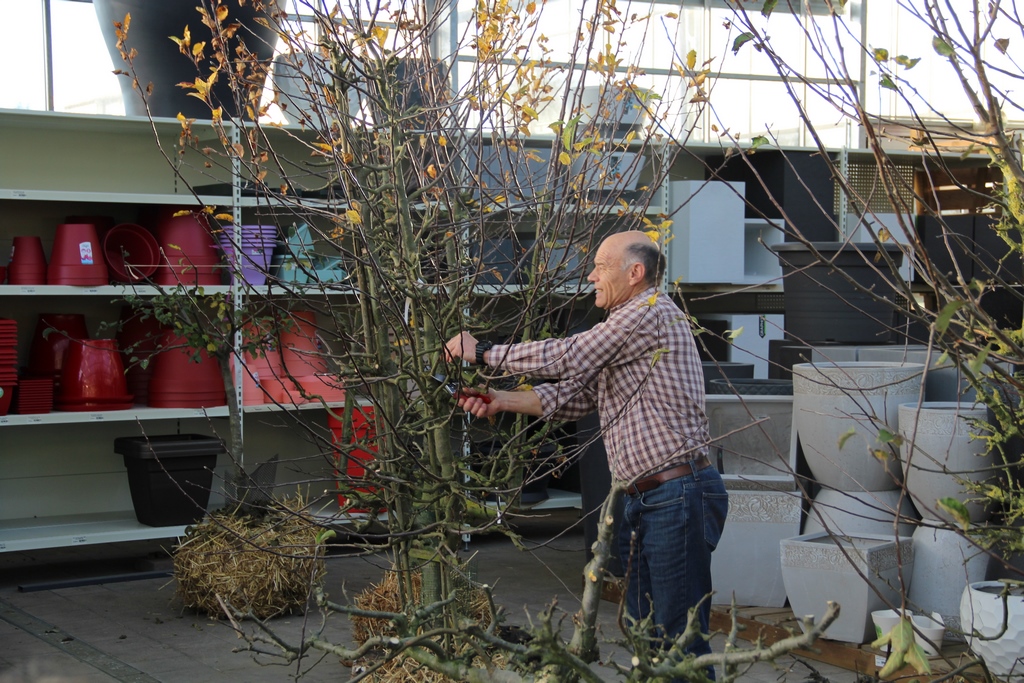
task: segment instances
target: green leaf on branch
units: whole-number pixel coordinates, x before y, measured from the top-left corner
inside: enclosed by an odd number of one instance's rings
[[[987,358],[991,351],[991,345],[987,345],[979,351],[978,355],[969,361],[968,366],[972,373],[976,375],[980,373],[986,362]]]
[[[966,302],[962,301],[953,301],[946,304],[937,317],[935,323],[936,332],[941,335],[947,331],[953,317],[959,309],[963,307]]]
[[[878,678],[883,679],[887,678],[903,667],[905,663],[912,665],[919,674],[930,674],[930,665],[923,649],[916,642],[912,623],[908,617],[902,616],[896,626],[888,633],[871,643],[871,649],[881,649],[888,644],[890,648],[890,653],[885,665],[878,673]]]
[[[880,80],[880,87],[891,90],[896,91],[897,89],[896,85],[888,75],[883,74]]]
[[[965,505],[960,501],[951,497],[944,497],[937,501],[938,507],[952,516],[955,522],[966,532],[969,528],[971,523],[969,511]]]
[[[577,115],[568,121],[562,129],[562,144],[565,149],[572,149],[576,130],[578,123],[582,120],[582,115]]]
[[[334,538],[338,534],[332,529],[324,529],[319,532],[316,536],[315,541],[316,545],[320,545],[324,544],[328,540]]]
[[[955,53],[953,47],[951,46],[939,36],[934,36],[932,39],[932,46],[936,53],[944,57],[953,57]]]
[[[1009,39],[1001,38],[994,41],[995,46],[998,51],[1003,54],[1006,54],[1008,47],[1009,43]]]
[[[749,32],[745,32],[736,37],[733,43],[732,48],[733,53],[736,54],[743,45],[750,41],[754,39],[754,34]]]
[[[765,0],[761,10],[761,15],[768,19],[775,8],[777,4],[778,0]]]
[[[753,151],[757,149],[761,146],[769,142],[768,138],[764,136],[758,135],[751,139],[750,151]]]
[[[729,342],[731,342],[738,338],[744,331],[744,326],[740,326],[738,329],[728,331],[727,338]]]
[[[914,68],[921,60],[921,58],[910,58],[904,55],[901,55],[895,58],[895,60],[898,64],[908,70]]]
[[[889,60],[889,53],[887,49],[883,48],[874,48],[872,55],[873,59],[877,62],[885,62]]]
[[[892,444],[895,446],[901,446],[903,441],[902,436],[883,427],[879,429],[878,436],[878,441],[883,444]]]
[[[841,451],[845,444],[850,438],[856,434],[855,428],[851,427],[848,431],[841,435],[837,443],[839,451],[840,449]]]

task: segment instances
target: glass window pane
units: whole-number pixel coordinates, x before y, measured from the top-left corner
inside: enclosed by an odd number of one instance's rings
[[[45,109],[45,77],[43,53],[43,25],[42,0],[0,0],[0,10],[9,29],[0,45],[0,56],[7,66],[4,71],[4,87],[0,89],[0,107],[14,109]]]
[[[124,108],[117,77],[112,72],[115,67],[105,46],[103,35],[91,3],[62,0],[51,0],[52,12],[54,103],[54,110],[81,113],[123,115]],[[113,26],[101,29],[113,31]],[[121,63],[116,68],[124,68]]]

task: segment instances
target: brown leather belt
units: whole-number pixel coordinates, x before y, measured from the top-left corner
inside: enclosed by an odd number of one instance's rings
[[[695,471],[703,470],[711,465],[710,460],[704,455],[691,462],[686,463],[661,471],[638,480],[633,484],[626,488],[626,492],[633,496],[655,489],[663,483],[691,474]]]

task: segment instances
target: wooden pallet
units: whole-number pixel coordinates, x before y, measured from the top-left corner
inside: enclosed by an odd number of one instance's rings
[[[860,645],[820,639],[811,648],[794,650],[794,655],[874,677],[885,664],[886,653],[870,648],[868,643]],[[789,608],[737,607],[736,621],[742,629],[739,634],[742,639],[753,642],[760,638],[763,644],[770,645],[790,635],[801,631],[799,622]],[[966,661],[969,654],[964,643],[946,642],[940,655],[928,659],[933,675],[947,673]],[[712,608],[711,627],[713,631],[728,632],[731,628],[731,609],[727,606],[716,606]],[[904,667],[888,680],[912,679],[921,677],[910,667]]]
[[[824,663],[875,678],[885,662],[885,653],[870,648],[868,644],[859,645],[819,639],[812,648],[795,650],[793,654],[803,658]],[[770,645],[801,631],[799,623],[790,608],[737,607],[736,621],[740,628],[739,637],[748,642],[760,641],[764,645]],[[947,642],[939,656],[930,658],[929,662],[934,676],[949,672],[968,660],[969,654],[964,643]],[[716,604],[712,609],[710,626],[712,631],[727,633],[732,629],[731,607]],[[618,603],[624,591],[623,580],[605,580],[601,599]],[[889,680],[915,679],[920,677],[911,667],[905,667]]]

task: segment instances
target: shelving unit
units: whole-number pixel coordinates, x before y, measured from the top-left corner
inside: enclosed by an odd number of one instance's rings
[[[0,167],[0,208],[6,217],[0,228],[0,252],[7,255],[13,235],[39,235],[48,254],[51,250],[55,227],[69,215],[108,216],[117,223],[134,221],[148,207],[171,206],[266,207],[266,200],[248,196],[236,201],[227,193],[192,195],[187,186],[215,182],[231,184],[230,173],[223,170],[209,172],[196,152],[187,150],[177,157],[181,124],[175,119],[150,121],[142,118],[73,115],[50,112],[0,111],[0,141],[10,162]],[[113,450],[113,440],[120,436],[169,433],[227,433],[228,407],[166,409],[138,406],[125,410],[0,415],[0,553],[95,543],[173,538],[182,535],[184,526],[150,527],[136,521],[124,466]],[[101,323],[116,323],[123,297],[155,295],[159,292],[154,286],[112,285],[90,287],[0,284],[0,316],[18,320],[17,358],[25,361],[39,313],[70,312],[85,314],[90,334],[109,337],[111,331],[100,332]],[[282,444],[276,430],[264,424],[290,411],[323,412],[322,403],[287,407],[267,404],[242,407],[258,443],[304,456],[310,447],[292,443]],[[206,294],[227,294],[233,290],[227,285],[203,287]],[[222,457],[214,476],[221,479],[228,468]],[[181,162],[175,172],[160,149]],[[215,490],[210,505],[215,507],[224,496]],[[339,295],[352,291],[350,286],[338,284]]]
[[[199,152],[179,146],[182,125],[175,119],[91,116],[46,112],[0,111],[0,143],[13,163],[0,166],[0,207],[6,218],[0,229],[0,254],[10,249],[7,240],[16,235],[38,235],[49,254],[55,226],[70,215],[103,215],[119,222],[135,222],[146,207],[208,205],[240,215],[272,215],[278,209],[275,198],[246,196],[228,167],[210,170]],[[227,406],[203,409],[158,409],[139,406],[128,410],[0,416],[0,440],[3,444],[0,472],[0,552],[86,543],[174,537],[182,533],[182,527],[150,528],[134,522],[124,468],[110,448],[114,437],[142,433],[227,432]],[[39,312],[82,312],[92,332],[102,322],[116,322],[123,297],[157,295],[156,287],[117,285],[86,287],[39,285],[0,285],[1,315],[19,320],[18,356],[25,359]],[[780,285],[762,284],[773,271],[763,255],[750,253],[761,237],[770,243],[773,228],[767,223],[740,219],[728,227],[736,235],[730,256],[738,265],[734,274],[685,279],[679,291],[728,292],[744,285],[753,290],[779,291]],[[313,403],[291,408],[268,404],[244,406],[247,455],[256,463],[278,451],[310,458],[318,457],[312,445],[288,436],[280,421],[294,409],[315,418],[324,406]],[[258,293],[267,296],[329,296],[346,297],[356,293],[350,282],[338,282],[324,291],[320,286],[267,287]],[[552,205],[552,209],[606,216],[639,211],[632,201],[625,205],[596,202],[586,205]],[[665,215],[676,209],[667,188],[654,188],[647,216]],[[549,499],[532,508],[580,507],[580,494],[553,490]],[[483,285],[474,293],[483,297],[528,291],[524,285]],[[557,296],[576,297],[592,291],[584,280],[554,292]],[[267,130],[289,150],[297,130]],[[642,186],[655,166],[664,162],[654,149],[639,182]],[[304,203],[338,210],[345,203],[306,198]],[[227,285],[203,287],[205,293],[239,295]],[[548,136],[537,136],[523,143],[538,149],[552,142]],[[192,130],[216,143],[213,131],[199,122]],[[212,189],[197,196],[187,189],[206,185]],[[216,476],[223,477],[228,464],[220,462]],[[680,172],[695,174],[684,159]],[[689,244],[700,245],[704,239],[698,234]]]

